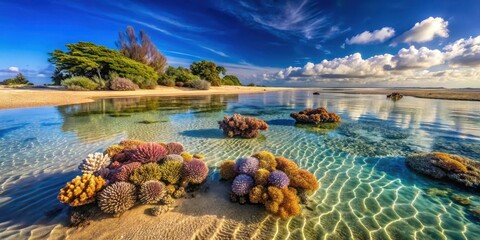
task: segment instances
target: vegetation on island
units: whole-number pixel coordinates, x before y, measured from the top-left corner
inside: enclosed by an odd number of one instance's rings
[[[254,153],[251,157],[243,157],[236,160],[229,160],[223,161],[220,165],[220,174],[221,178],[228,181],[232,181],[230,196],[230,200],[242,204],[248,203],[265,205],[267,211],[284,219],[296,216],[301,213],[301,208],[300,204],[308,204],[308,195],[319,189],[319,184],[315,176],[310,172],[301,168],[293,161],[280,156],[275,157],[272,153],[265,151]]]
[[[3,80],[0,84],[5,85],[11,86],[18,85],[32,85],[34,84],[30,83],[22,73],[18,73],[15,77]]]
[[[49,62],[56,66],[52,79],[55,85],[62,85],[71,90],[107,90],[131,91],[139,88],[144,89],[154,89],[158,84],[166,86],[190,87],[206,91],[210,86],[233,85],[242,85],[235,75],[225,75],[227,71],[224,67],[215,65],[216,63],[204,60],[192,63],[189,68],[168,66],[167,59],[158,49],[145,32],[141,30],[138,38],[133,27],[128,26],[125,32],[120,32],[116,45],[118,50],[111,49],[88,42],[79,42],[66,45],[67,51],[55,50],[50,53]]]
[[[79,219],[79,213],[85,210],[79,207],[89,204],[89,208],[97,208],[107,214],[119,215],[138,204],[158,205],[155,210],[156,214],[169,210],[178,198],[184,197],[187,191],[193,191],[206,180],[209,170],[206,164],[202,159],[204,155],[198,154],[192,155],[184,150],[184,145],[176,142],[168,143],[145,142],[138,140],[124,140],[118,144],[110,146],[102,153],[90,154],[78,167],[82,174],[69,182],[59,191],[58,200],[71,206],[71,215],[72,225],[78,225],[78,221],[87,219]]]

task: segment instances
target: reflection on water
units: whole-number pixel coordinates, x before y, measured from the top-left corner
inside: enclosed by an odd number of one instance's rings
[[[342,238],[376,239],[447,238],[473,238],[480,235],[478,221],[469,214],[470,207],[460,206],[447,197],[428,196],[424,190],[431,187],[446,188],[445,184],[416,175],[405,167],[403,155],[425,151],[444,151],[480,159],[480,105],[476,102],[423,99],[404,97],[401,101],[393,102],[380,95],[359,95],[325,94],[314,96],[305,91],[282,92],[242,95],[225,95],[178,97],[140,97],[107,99],[85,104],[67,106],[9,110],[0,111],[0,238],[38,238],[50,236],[64,236],[59,227],[65,220],[65,210],[58,212],[60,205],[55,198],[59,188],[75,174],[77,163],[89,153],[98,151],[125,138],[136,138],[148,141],[182,141],[188,149],[205,154],[209,165],[215,167],[220,161],[247,155],[259,150],[266,150],[296,160],[299,165],[315,173],[322,187],[312,198],[312,202],[300,216],[289,221],[282,221],[269,217],[259,222],[261,228],[272,229],[264,237],[289,236],[293,239]],[[216,122],[233,112],[263,118],[271,127],[257,139],[225,139]],[[290,112],[320,105],[342,116],[342,124],[321,129],[297,125],[289,117]],[[451,192],[469,195],[453,186]],[[472,200],[473,206],[480,205],[477,195]]]

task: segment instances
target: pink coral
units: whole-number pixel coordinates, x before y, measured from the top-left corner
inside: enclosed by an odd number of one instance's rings
[[[209,170],[206,164],[206,163],[201,160],[197,159],[192,160],[184,163],[184,167],[182,173],[183,179],[189,183],[198,184],[202,183],[206,178],[208,176],[208,172]]]
[[[156,162],[163,158],[168,154],[168,150],[163,146],[157,143],[145,143],[140,145],[136,148],[132,154],[132,160],[135,161],[139,162],[144,163]]]
[[[166,145],[166,147],[168,150],[168,154],[182,154],[180,153],[184,152],[184,147],[181,143],[175,142],[171,142]]]
[[[235,114],[231,117],[227,116],[224,117],[223,121],[219,121],[219,128],[223,130],[225,134],[229,137],[233,137],[238,136],[244,138],[253,138],[257,136],[260,130],[268,130],[268,124],[264,121],[256,118],[250,117],[246,117],[239,114]]]
[[[111,180],[114,182],[128,181],[128,180],[130,176],[135,170],[141,166],[142,166],[142,164],[138,162],[130,162],[132,163],[127,163],[117,168],[114,173]]]

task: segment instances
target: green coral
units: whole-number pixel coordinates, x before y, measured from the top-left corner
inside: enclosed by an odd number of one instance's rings
[[[182,174],[183,162],[179,161],[167,161],[159,166],[160,171],[162,176],[161,175],[161,180],[172,184],[176,184],[180,179]]]
[[[162,176],[162,170],[158,164],[154,163],[149,163],[140,167],[133,172],[130,177],[129,180],[133,183],[137,185],[140,185],[148,181],[153,180],[161,180]]]

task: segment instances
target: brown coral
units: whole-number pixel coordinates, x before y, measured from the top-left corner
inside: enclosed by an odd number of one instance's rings
[[[297,113],[294,112],[290,114],[291,117],[295,119],[297,123],[315,124],[340,122],[341,121],[341,117],[337,115],[338,114],[332,112],[328,112],[325,108],[321,107],[314,109],[308,108],[301,111]]]
[[[83,174],[82,176],[78,176],[65,185],[65,187],[61,189],[57,197],[60,202],[68,204],[71,206],[79,206],[87,204],[95,201],[95,197],[96,193],[100,191],[106,184],[105,180],[101,176],[96,177],[91,174]]]
[[[139,145],[143,144],[146,142],[139,140],[132,139],[129,139],[121,141],[119,145],[123,146],[126,149],[130,149],[128,150],[134,149]]]
[[[115,144],[117,145],[112,145],[105,149],[104,154],[108,154],[108,156],[112,158],[116,155],[122,152],[125,148],[125,147]]]
[[[233,137],[238,136],[244,138],[253,138],[257,136],[260,130],[268,130],[268,124],[264,121],[256,118],[250,117],[246,117],[239,114],[235,114],[231,117],[226,115],[223,120],[218,122],[219,124],[219,128],[223,130],[225,135],[229,137]]]
[[[268,198],[267,188],[261,185],[257,185],[250,190],[249,195],[249,201],[252,203],[264,203]]]
[[[316,178],[312,173],[308,171],[303,169],[299,169],[296,173],[297,174],[292,174],[290,177],[290,186],[295,188],[299,188],[310,191],[314,191],[318,189],[319,188],[319,184]]]
[[[299,199],[296,194],[296,192],[291,188],[283,188],[281,189],[276,187],[268,187],[268,199],[265,203],[266,208],[269,212],[278,216],[284,219],[295,216],[300,214],[300,210]]]
[[[267,170],[263,168],[259,168],[255,173],[254,180],[255,178],[255,184],[260,185],[266,186],[268,182],[268,178],[270,174],[271,173]]]
[[[234,170],[235,161],[233,160],[224,160],[220,165],[220,174],[221,178],[227,180],[231,180],[235,178],[237,174]]]
[[[267,171],[272,171],[276,170],[277,163],[273,154],[267,151],[261,151],[252,155],[252,157],[254,157],[258,159],[259,161],[259,168],[263,168],[269,170]]]

